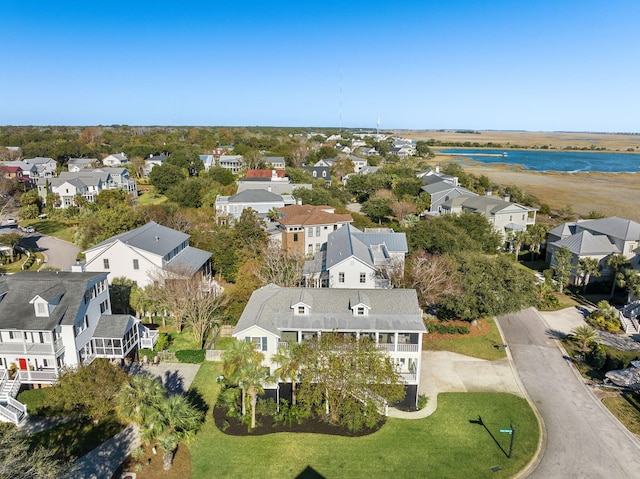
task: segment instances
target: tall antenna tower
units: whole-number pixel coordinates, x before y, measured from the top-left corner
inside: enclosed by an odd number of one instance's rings
[[[341,134],[342,124],[342,65],[340,66],[339,87],[339,130]]]
[[[376,129],[376,136],[379,136],[380,119],[380,118],[378,115],[376,126],[377,124]]]

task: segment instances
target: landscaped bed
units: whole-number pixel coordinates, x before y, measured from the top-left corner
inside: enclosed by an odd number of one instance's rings
[[[501,359],[507,356],[502,345],[502,339],[493,318],[480,318],[475,325],[465,321],[448,321],[443,323],[461,327],[467,327],[469,331],[468,334],[443,334],[432,332],[428,333],[423,336],[423,350],[442,351],[449,351],[482,359],[493,360]]]

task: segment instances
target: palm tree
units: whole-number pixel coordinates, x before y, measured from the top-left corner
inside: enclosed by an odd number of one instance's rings
[[[256,428],[256,412],[257,396],[264,392],[262,384],[268,374],[265,371],[265,369],[260,363],[250,362],[243,366],[242,370],[243,386],[246,387],[250,400],[251,416],[251,429]]]
[[[132,375],[124,385],[117,398],[117,412],[120,418],[128,422],[132,422],[141,427],[152,417],[157,404],[165,395],[166,391],[159,380],[150,376],[140,375]]]
[[[588,345],[593,342],[597,338],[598,334],[596,330],[590,327],[585,325],[586,326],[579,326],[575,328],[571,331],[571,335],[575,340],[581,343],[580,351],[585,352],[589,350]]]
[[[621,269],[629,264],[629,260],[621,254],[610,255],[606,261],[606,265],[611,269],[612,283],[610,298],[614,298],[613,297],[617,283],[617,274]]]
[[[528,231],[529,235],[529,243],[531,250],[532,260],[534,253],[539,254],[541,246],[541,244],[545,241],[548,230],[548,226],[541,223],[533,225]]]
[[[301,365],[299,358],[299,343],[293,343],[286,347],[280,347],[277,353],[273,356],[272,361],[280,365],[274,372],[274,376],[278,379],[284,382],[288,382],[290,380],[292,384],[292,391],[291,404],[296,406],[296,386]]]
[[[579,275],[581,276],[583,289],[582,290],[582,294],[584,294],[589,283],[591,277],[597,277],[601,276],[601,268],[598,260],[594,258],[585,257],[579,259],[576,270]]]
[[[144,425],[140,437],[147,443],[157,439],[163,451],[163,470],[170,470],[176,450],[180,442],[189,442],[194,436],[203,418],[203,413],[190,404],[186,397],[179,394],[175,394],[168,396],[164,396],[156,403],[151,421]]]
[[[516,261],[518,261],[519,253],[521,249],[524,244],[528,244],[530,240],[530,236],[527,229],[515,231],[512,235],[512,244],[514,248]]]
[[[223,374],[229,383],[234,385],[237,384],[241,389],[241,401],[242,415],[246,415],[245,396],[246,391],[245,387],[247,371],[245,367],[247,364],[254,363],[260,365],[264,357],[263,353],[255,349],[255,344],[250,341],[234,341],[222,355],[223,365]]]

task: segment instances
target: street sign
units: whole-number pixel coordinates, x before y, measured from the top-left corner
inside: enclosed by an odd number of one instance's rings
[[[506,433],[511,434],[513,433],[513,430],[511,429],[500,429],[501,434],[502,433]]]

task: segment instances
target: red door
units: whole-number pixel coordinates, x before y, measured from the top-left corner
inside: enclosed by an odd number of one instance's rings
[[[20,370],[27,370],[27,360],[24,358],[19,358],[19,366]]]

